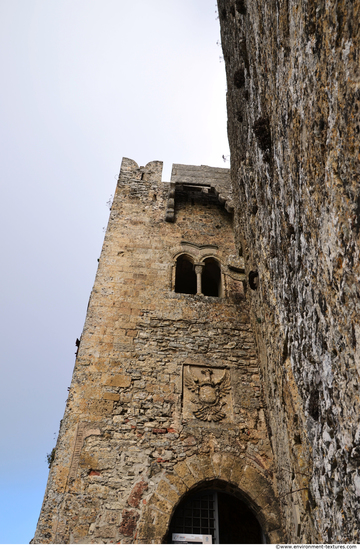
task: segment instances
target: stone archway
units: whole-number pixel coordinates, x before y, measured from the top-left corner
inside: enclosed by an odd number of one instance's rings
[[[274,543],[281,542],[283,538],[278,501],[270,478],[263,472],[249,461],[230,454],[213,453],[209,455],[194,455],[175,465],[173,472],[165,472],[154,488],[154,492],[150,498],[144,515],[140,521],[137,537],[137,543],[158,543],[167,542],[167,535],[172,517],[177,506],[191,492],[203,486],[211,486],[239,496],[257,518],[268,543]]]

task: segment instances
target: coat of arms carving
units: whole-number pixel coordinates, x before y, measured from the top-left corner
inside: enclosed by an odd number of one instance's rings
[[[192,395],[185,395],[184,406],[186,406],[186,401],[190,401],[193,405],[185,408],[191,409],[192,415],[189,410],[183,411],[188,413],[183,416],[192,416],[203,421],[211,421],[218,422],[224,419],[231,408],[227,400],[223,399],[231,392],[231,383],[229,371],[225,369],[197,367],[187,365],[184,368],[184,388],[190,391]]]

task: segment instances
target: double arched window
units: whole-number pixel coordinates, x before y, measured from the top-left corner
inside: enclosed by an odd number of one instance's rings
[[[207,296],[218,297],[222,296],[221,273],[220,263],[213,257],[209,257],[198,263],[195,263],[192,257],[187,254],[181,254],[176,261],[175,284],[175,292],[189,294],[201,294]]]

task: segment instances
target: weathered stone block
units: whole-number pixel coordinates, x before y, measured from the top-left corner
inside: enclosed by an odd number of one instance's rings
[[[103,384],[106,385],[110,386],[114,386],[123,388],[127,388],[131,386],[131,377],[126,375],[118,374],[111,376],[107,376],[104,380]]]
[[[177,491],[179,495],[183,494],[187,491],[187,487],[186,485],[178,475],[170,474],[172,473],[167,473],[166,475],[166,479],[170,485],[174,486]]]
[[[222,455],[219,453],[212,453],[210,456],[212,462],[212,466],[214,473],[215,478],[220,476],[221,469]]]
[[[136,528],[137,523],[139,516],[138,512],[131,510],[124,510],[122,516],[121,524],[120,525],[119,530],[121,534],[127,537],[132,537]]]
[[[141,480],[134,486],[127,501],[128,505],[137,508],[139,505],[140,500],[143,494],[147,489],[148,487],[148,483],[147,483],[142,480]]]
[[[83,409],[88,411],[93,417],[97,418],[105,416],[111,413],[113,408],[113,400],[90,400],[87,402],[87,406]]]
[[[232,465],[230,477],[230,481],[234,483],[236,485],[240,487],[244,486],[245,484],[244,480],[245,472],[245,465],[246,467],[245,461],[241,460],[236,457]]]
[[[232,469],[234,462],[234,456],[226,454],[222,455],[222,460],[220,470],[220,474],[221,478],[225,480],[229,480],[231,479],[231,475]]]
[[[103,395],[103,399],[108,400],[114,401],[118,401],[120,400],[120,396],[118,394],[107,392],[106,391]]]
[[[114,526],[101,526],[96,529],[95,535],[96,537],[100,537],[104,539],[113,538],[115,538],[117,533],[116,532],[116,527]]]
[[[282,530],[281,529],[277,529],[272,531],[271,530],[268,534],[269,542],[271,544],[276,544],[281,543],[284,539],[284,534]]]
[[[160,497],[155,494],[151,498],[149,502],[149,506],[153,506],[162,512],[167,515],[170,515],[173,507],[172,503],[165,499]]]
[[[165,480],[161,480],[157,487],[157,494],[168,500],[168,501],[174,505],[175,504],[179,501],[179,493],[172,488]]]
[[[207,479],[212,479],[214,476],[214,472],[211,460],[209,456],[200,455],[196,456],[187,459],[187,464],[197,482]]]
[[[174,466],[174,470],[179,477],[188,488],[190,488],[195,485],[196,481],[194,477],[190,471],[186,463],[187,462],[179,462]]]

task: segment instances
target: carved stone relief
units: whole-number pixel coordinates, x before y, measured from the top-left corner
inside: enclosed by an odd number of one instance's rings
[[[90,423],[82,421],[84,422],[79,422],[76,433],[71,464],[68,477],[68,482],[75,478],[79,462],[81,452],[83,445],[85,439],[91,435],[101,435],[100,429]]]
[[[184,365],[183,378],[183,417],[187,419],[196,419],[207,422],[218,422],[222,421],[229,422],[233,422],[233,412],[231,394],[231,388],[230,371],[226,368],[213,367],[194,365]]]

